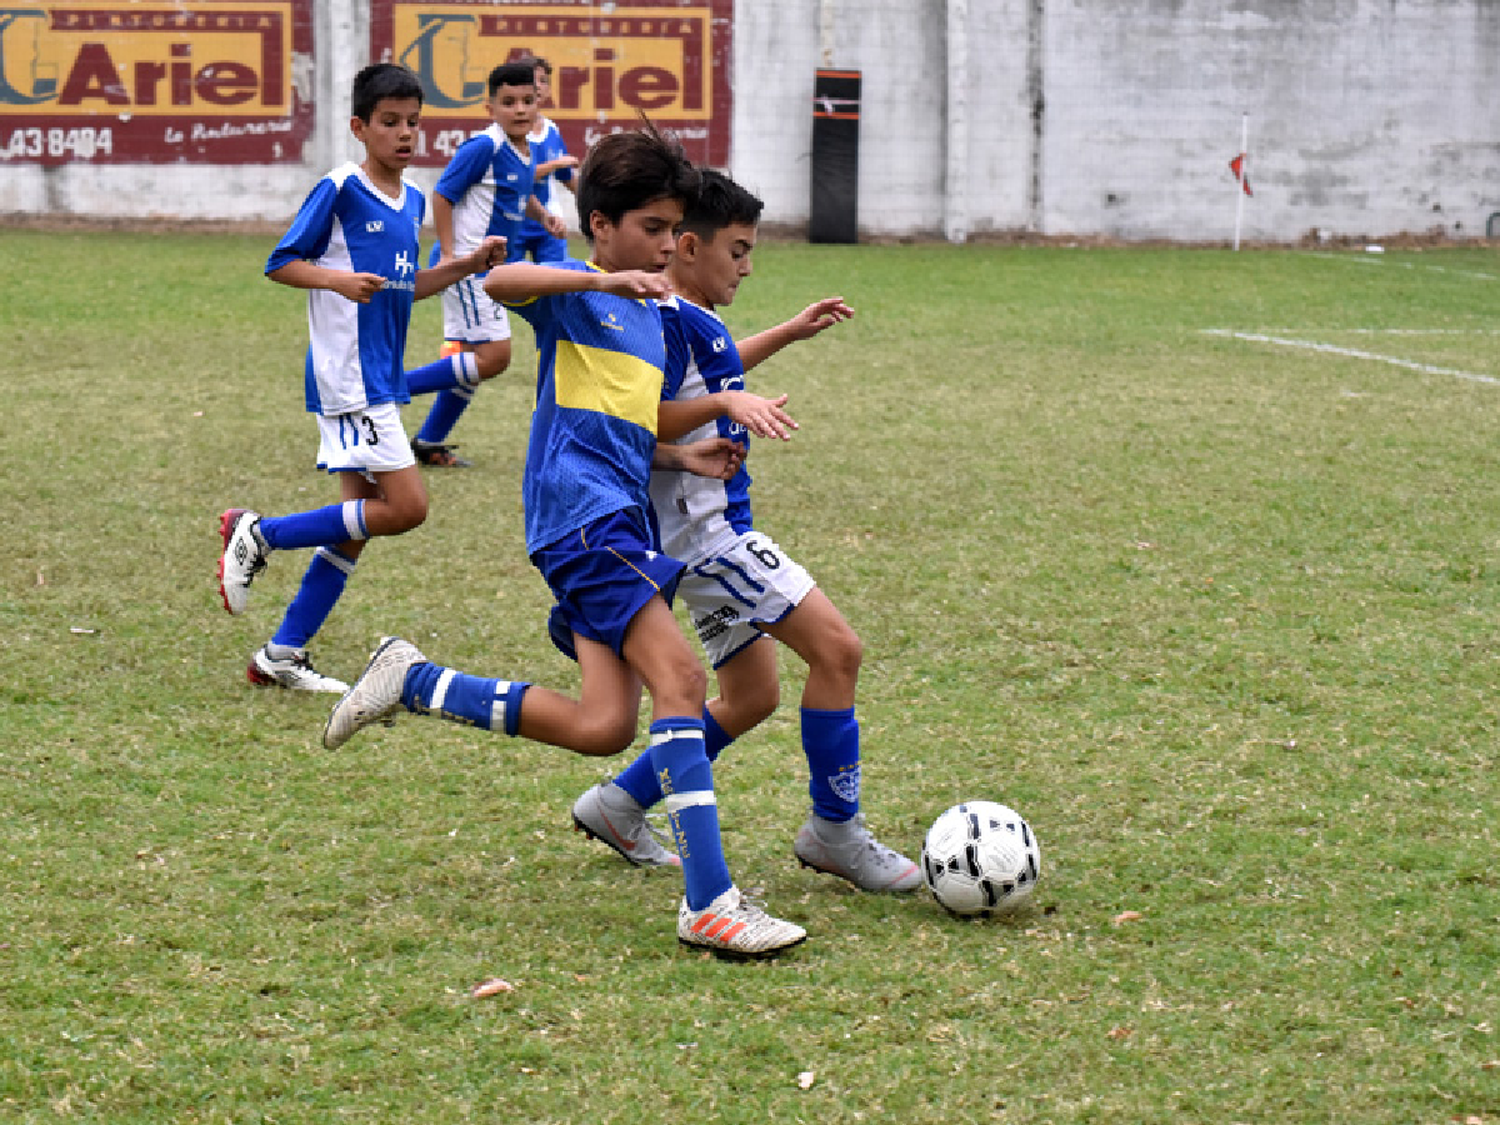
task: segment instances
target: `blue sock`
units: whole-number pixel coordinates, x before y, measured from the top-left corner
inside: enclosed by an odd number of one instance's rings
[[[405,373],[409,394],[413,396],[443,391],[460,387],[471,388],[478,385],[477,361],[473,352],[461,352],[438,360]]]
[[[401,702],[410,711],[421,714],[430,713],[447,720],[488,730],[503,729],[506,734],[514,736],[518,731],[522,698],[530,683],[474,676],[430,663],[423,663],[410,668],[404,681]]]
[[[614,783],[626,792],[644,808],[650,808],[660,801],[663,795],[661,787],[652,764],[650,750],[643,753],[614,779]],[[723,749],[733,741],[724,731],[705,706],[703,714],[706,756],[711,763],[715,761]]]
[[[434,444],[443,444],[472,400],[474,392],[469,388],[456,388],[442,391],[437,396],[421,428],[415,436],[417,441]]]
[[[848,821],[859,812],[860,779],[859,725],[853,709],[831,711],[802,708],[801,713],[801,738],[810,771],[809,790],[815,815],[837,822]]]
[[[330,547],[319,547],[308,567],[298,592],[288,606],[281,624],[271,640],[271,645],[302,649],[320,629],[342,594],[348,579],[353,573],[357,560],[349,558]]]
[[[270,548],[277,550],[336,545],[347,541],[368,539],[369,535],[364,522],[364,500],[353,500],[304,512],[275,517],[263,517],[258,527]]]
[[[682,716],[652,721],[650,728],[651,737],[650,756],[666,798],[668,816],[677,851],[682,860],[686,899],[690,909],[701,910],[733,885],[723,855],[711,767],[704,750],[701,718]]]

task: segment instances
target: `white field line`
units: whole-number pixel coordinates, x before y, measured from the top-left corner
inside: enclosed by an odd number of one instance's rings
[[[1461,270],[1438,266],[1405,262],[1393,262],[1379,255],[1356,256],[1349,254],[1338,254],[1323,252],[1314,252],[1311,256],[1323,259],[1373,266],[1379,266],[1412,270],[1420,269],[1429,272],[1452,274],[1458,276],[1488,281],[1500,280],[1500,276],[1481,271]]]
[[[1444,375],[1490,385],[1500,385],[1500,379],[1491,376],[1416,362],[1382,354],[1309,340],[1258,333],[1243,332],[1227,329],[1203,329],[1204,334],[1325,353],[1379,362],[1427,374]]]

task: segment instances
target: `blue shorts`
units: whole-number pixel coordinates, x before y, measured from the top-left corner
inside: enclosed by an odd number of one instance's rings
[[[626,509],[601,518],[534,553],[531,560],[547,581],[557,601],[549,618],[549,633],[559,649],[574,660],[572,633],[606,645],[621,658],[628,625],[652,597],[661,596],[670,604],[684,564],[659,552],[640,509]]]
[[[566,239],[558,238],[543,230],[532,233],[517,233],[507,244],[507,262],[524,260],[529,253],[533,261],[540,263],[561,262],[567,255],[568,245]]]

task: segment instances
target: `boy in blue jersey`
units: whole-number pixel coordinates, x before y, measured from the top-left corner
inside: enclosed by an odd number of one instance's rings
[[[707,755],[711,761],[731,742],[771,715],[780,700],[775,639],[788,645],[808,666],[800,712],[802,744],[810,771],[811,811],[793,843],[801,864],[845,879],[866,891],[912,891],[922,882],[917,864],[874,839],[860,811],[861,782],[859,728],[853,707],[862,652],[859,638],[810,575],[752,522],[748,472],[742,467],[727,483],[665,470],[652,473],[651,493],[664,551],[688,564],[678,589],[715,671],[720,693],[704,710]],[[660,413],[659,439],[701,440],[713,434],[748,443],[748,434],[786,439],[796,424],[783,411],[787,396],[767,399],[744,391],[745,372],[788,344],[809,338],[853,314],[840,297],[823,299],[788,321],[735,345],[715,308],[732,302],[739,284],[749,274],[762,202],[720,172],[704,171],[701,191],[689,206],[667,276],[677,296],[662,307],[669,357]],[[650,758],[643,755],[614,780],[584,792],[573,808],[574,826],[637,865],[675,863],[677,858],[656,842],[646,826],[645,811],[663,798]]]
[[[528,61],[533,65],[537,97],[536,119],[528,140],[536,160],[536,195],[546,209],[565,223],[560,188],[565,187],[570,194],[576,191],[574,171],[579,161],[568,152],[557,124],[543,112],[551,99],[551,66],[544,58],[534,57]],[[514,261],[529,257],[537,263],[558,262],[567,256],[566,238],[552,231],[536,220],[529,217],[522,222],[516,238],[508,248],[508,260]]]
[[[426,204],[420,190],[402,176],[412,157],[422,102],[421,81],[405,67],[384,63],[361,70],[354,80],[351,132],[365,146],[366,160],[337,167],[316,184],[266,265],[266,275],[276,282],[308,290],[310,340],[305,369],[306,409],[319,417],[319,466],[340,476],[341,504],[274,518],[236,507],[221,514],[220,595],[230,614],[244,612],[251,584],[274,549],[317,548],[299,590],[271,641],[254,654],[246,673],[253,684],[317,691],[345,691],[347,685],[313,670],[305,647],[333,609],[369,538],[406,532],[424,521],[428,499],[400,420],[399,406],[409,400],[402,359],[413,301],[435,293],[460,278],[486,269],[504,254],[499,239],[485,239],[468,253],[429,270],[417,270],[418,236]]]
[[[491,271],[485,282],[490,295],[519,309],[537,331],[539,382],[523,483],[528,552],[557,599],[552,616],[577,656],[582,682],[579,700],[527,683],[473,676],[430,663],[410,642],[388,637],[328,719],[323,743],[336,749],[357,731],[403,708],[596,755],[617,754],[633,741],[642,686],[652,697],[651,760],[664,792],[686,886],[676,925],[680,942],[726,956],[771,956],[804,940],[805,930],[766,913],[737,890],[725,865],[702,719],[707,677],[666,601],[683,567],[660,551],[647,523],[651,465],[729,477],[737,470],[739,447],[727,439],[657,447],[655,431],[666,354],[656,299],[669,291],[663,275],[686,200],[697,188],[697,174],[678,145],[650,129],[606,136],[590,153],[580,172],[579,207],[593,252],[590,262],[512,263]]]
[[[507,258],[519,259],[519,229],[524,218],[531,216],[553,235],[562,235],[562,221],[547,211],[536,194],[537,158],[527,139],[534,122],[536,99],[533,68],[528,61],[499,65],[488,74],[488,108],[494,123],[459,146],[434,188],[433,215],[441,261],[467,254],[486,237],[498,236],[507,239]],[[458,342],[468,378],[455,386],[442,387],[411,444],[416,458],[426,465],[464,468],[470,463],[454,454],[448,439],[481,382],[497,376],[508,366],[511,355],[510,327],[505,310],[486,294],[480,278],[465,277],[443,293],[445,339]],[[435,388],[414,385],[413,394]]]

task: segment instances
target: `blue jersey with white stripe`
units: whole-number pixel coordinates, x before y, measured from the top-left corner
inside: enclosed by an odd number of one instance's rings
[[[538,352],[538,383],[523,482],[527,547],[529,555],[603,516],[630,508],[648,509],[650,462],[655,448],[657,413],[666,358],[660,314],[654,302],[595,292],[575,292],[537,298],[510,306],[534,327]],[[590,263],[569,259],[548,265],[558,269],[596,270]]]
[[[664,552],[689,563],[707,553],[728,534],[753,531],[749,490],[752,480],[744,464],[728,482],[676,471],[652,472],[649,488]],[[677,296],[660,302],[667,356],[662,395],[663,401],[692,399],[724,391],[744,389],[745,372],[738,350],[726,326],[717,314]],[[682,443],[722,436],[745,446],[748,455],[749,436],[743,426],[722,415],[677,440]]]
[[[528,136],[528,141],[535,166],[543,165],[561,156],[569,154],[556,123],[549,118],[541,131]],[[562,168],[534,182],[534,192],[542,204],[550,210],[554,193],[561,190],[557,185],[571,180],[575,171],[570,168]],[[528,217],[523,219],[519,232],[522,238],[551,237],[539,221]]]
[[[529,198],[535,191],[535,150],[525,157],[496,124],[478,133],[460,145],[433,189],[452,205],[454,246],[448,249],[451,256],[458,257],[475,250],[486,236],[498,235],[509,239],[508,260],[516,260],[511,255]]]
[[[419,262],[418,233],[425,213],[425,198],[415,184],[403,179],[400,197],[392,198],[378,189],[357,164],[349,163],[330,172],[315,185],[265,266],[268,274],[291,262],[302,259],[327,268],[380,275],[386,284],[364,305],[325,289],[308,291],[309,346],[305,369],[306,410],[332,417],[387,403],[403,404],[409,401],[404,372],[406,337],[415,295],[415,277]]]

